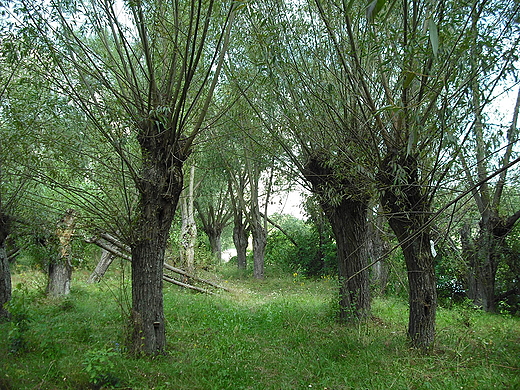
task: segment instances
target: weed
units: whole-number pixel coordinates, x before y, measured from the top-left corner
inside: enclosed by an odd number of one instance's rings
[[[30,302],[29,291],[23,284],[19,283],[13,292],[12,299],[6,304],[11,317],[10,328],[8,332],[9,350],[12,353],[20,353],[25,352],[28,348],[28,344],[26,336],[31,320],[29,305]]]
[[[92,349],[87,351],[83,360],[83,365],[85,373],[88,375],[90,383],[96,388],[113,388],[119,386],[120,380],[115,373],[115,368],[114,357],[118,355],[118,352],[111,348],[100,348],[98,349]]]

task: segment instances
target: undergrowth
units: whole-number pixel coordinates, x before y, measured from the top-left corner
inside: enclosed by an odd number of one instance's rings
[[[429,355],[407,348],[407,306],[401,299],[388,297],[373,299],[373,318],[357,325],[339,325],[334,318],[335,279],[325,277],[311,281],[297,274],[272,276],[258,283],[249,276],[225,270],[217,281],[233,289],[213,296],[193,293],[168,284],[164,290],[167,324],[168,354],[154,358],[134,358],[125,352],[125,290],[121,290],[121,281],[114,270],[101,284],[86,285],[87,274],[77,274],[71,295],[64,299],[47,299],[35,279],[37,274],[14,275],[16,286],[10,306],[16,320],[1,324],[0,359],[0,389],[214,389],[493,389],[520,389],[520,318],[487,314],[464,305],[438,309],[436,345]]]

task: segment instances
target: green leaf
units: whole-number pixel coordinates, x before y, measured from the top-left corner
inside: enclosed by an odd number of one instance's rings
[[[413,80],[415,79],[415,73],[409,71],[405,71],[405,76],[406,74],[403,84],[403,88],[408,88]]]
[[[433,20],[434,19],[430,19],[429,18],[428,23],[429,36],[433,51],[435,57],[437,57],[438,53],[439,45],[439,41],[438,30],[437,26]]]
[[[369,22],[373,22],[375,18],[381,9],[384,7],[386,0],[374,0],[367,6],[366,15]]]

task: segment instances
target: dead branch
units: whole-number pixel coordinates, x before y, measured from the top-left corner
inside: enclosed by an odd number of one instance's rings
[[[212,295],[214,295],[214,293],[210,291],[194,286],[178,281],[166,275],[163,275],[163,280],[164,280],[173,284],[178,285],[182,287],[194,290],[202,293],[206,293]]]

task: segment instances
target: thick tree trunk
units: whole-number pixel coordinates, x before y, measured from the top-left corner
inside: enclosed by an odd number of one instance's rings
[[[246,225],[243,220],[243,216],[241,211],[235,210],[234,219],[233,236],[233,240],[237,253],[237,263],[238,269],[245,270],[247,267],[247,257],[248,235]]]
[[[478,236],[472,239],[467,229],[461,232],[461,237],[463,244],[463,252],[468,264],[468,296],[476,305],[489,312],[496,312],[496,275],[503,250],[505,237],[509,234],[514,225],[518,219],[516,215],[506,218],[500,218],[497,212],[493,213],[487,212],[483,212],[479,227],[479,231]]]
[[[75,218],[76,218],[74,210],[68,210],[64,217],[60,222],[56,232],[59,242],[59,255],[54,259],[49,262],[48,275],[47,294],[51,296],[58,296],[70,294],[71,281],[73,268],[71,262],[72,253],[71,252],[71,242],[74,232]]]
[[[498,266],[498,254],[496,250],[496,241],[487,225],[486,227],[481,226],[481,230],[475,240],[474,251],[469,256],[468,296],[477,306],[482,307],[485,311],[494,312],[496,308],[495,303],[495,279]]]
[[[251,213],[251,228],[253,252],[253,274],[256,279],[263,279],[265,275],[264,274],[265,250],[267,242],[267,233],[263,223],[263,220],[258,209],[258,205],[253,205]]]
[[[382,191],[382,204],[388,215],[389,224],[396,235],[404,255],[408,274],[409,292],[409,317],[408,334],[412,347],[427,349],[433,345],[435,336],[435,321],[437,304],[436,283],[434,264],[434,260],[431,250],[429,230],[424,227],[430,212],[430,205],[419,181],[417,163],[417,159],[411,155],[402,156],[390,153],[383,162],[379,178],[383,185]]]
[[[409,288],[409,316],[408,335],[411,341],[412,346],[423,349],[429,348],[433,345],[435,336],[435,322],[437,302],[436,281],[433,259],[431,252],[430,237],[427,232],[423,233],[408,230],[409,224],[400,222],[395,220],[390,223],[400,242],[404,255],[407,268]]]
[[[12,289],[11,284],[11,279],[10,268],[6,252],[5,246],[5,242],[0,236],[0,319],[9,317],[9,313],[4,306],[11,298]]]
[[[361,319],[367,317],[370,313],[370,304],[369,277],[367,247],[367,222],[368,196],[353,183],[345,179],[336,177],[318,155],[307,162],[304,174],[312,185],[312,191],[318,196],[319,202],[325,214],[331,225],[336,241],[338,270],[340,282],[340,320],[346,320]],[[327,195],[331,190],[338,194],[348,192],[353,196],[342,196],[340,203],[330,201]]]
[[[339,206],[334,207],[330,205],[322,205],[329,220],[336,239],[338,268],[338,273],[340,281],[340,319],[344,321],[365,318],[370,314],[370,300],[369,277],[367,246],[367,212],[368,202],[359,202],[344,198]]]
[[[144,124],[139,140],[143,153],[142,171],[137,184],[139,195],[138,219],[130,245],[132,258],[132,334],[131,347],[134,353],[152,355],[163,353],[166,345],[164,309],[163,308],[163,268],[165,251],[172,222],[183,186],[183,175],[182,166],[187,157],[180,144],[170,145],[169,133],[153,121]]]
[[[51,296],[57,296],[66,295],[70,294],[70,289],[72,274],[72,266],[68,258],[61,258],[56,260],[49,263],[48,274],[47,294]]]
[[[221,264],[222,260],[222,252],[221,235],[222,231],[221,230],[217,231],[217,229],[213,229],[213,230],[206,231],[206,233],[210,242],[211,251],[214,257],[218,264]]]
[[[148,187],[141,192],[141,212],[140,223],[137,229],[135,241],[131,244],[132,264],[132,319],[133,323],[132,348],[135,353],[144,353],[150,355],[158,354],[164,352],[166,343],[165,332],[165,322],[163,304],[163,273],[164,255],[170,229],[178,199],[164,197],[162,191],[151,183]],[[182,175],[179,169],[179,181],[175,184],[179,195],[182,188]]]

